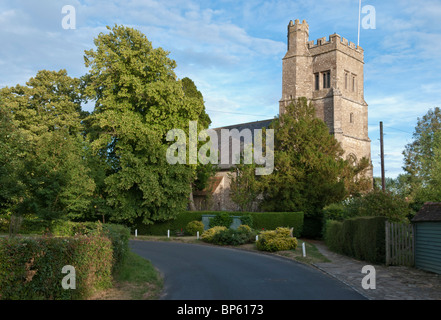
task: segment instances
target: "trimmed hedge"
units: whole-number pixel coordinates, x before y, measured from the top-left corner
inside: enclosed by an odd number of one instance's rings
[[[300,237],[303,227],[303,222],[304,216],[302,212],[226,212],[232,216],[246,216],[246,221],[242,224],[249,224],[251,219],[252,225],[249,226],[257,230],[273,230],[279,227],[288,227],[294,229],[293,236]],[[146,225],[139,223],[132,227],[138,230],[138,234],[147,235],[166,235],[168,229],[172,232],[178,232],[185,229],[188,223],[195,220],[200,221],[202,220],[202,215],[215,215],[221,212],[213,211],[188,211],[178,215],[176,219],[163,222],[157,222],[151,225]]]
[[[385,263],[385,223],[387,219],[384,217],[359,217],[348,219],[342,222],[328,220],[326,224],[324,237],[326,245],[333,251],[362,260],[374,263]]]
[[[0,239],[0,299],[7,300],[28,300],[32,299],[57,300],[84,299],[88,297],[96,290],[112,287],[112,269],[113,261],[111,240],[103,236],[95,235],[93,236],[77,236],[73,238],[63,238],[45,237],[32,239],[24,238]],[[62,268],[67,265],[75,266],[76,289],[63,289],[62,280],[67,274],[62,274]]]

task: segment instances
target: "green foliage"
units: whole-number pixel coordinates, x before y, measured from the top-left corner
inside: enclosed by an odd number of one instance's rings
[[[242,225],[246,225],[250,227],[253,227],[253,219],[252,215],[248,214],[243,214],[245,215],[241,215],[240,218]]]
[[[197,211],[188,211],[178,214],[176,218],[163,221],[159,221],[152,224],[147,225],[142,223],[141,218],[132,225],[132,229],[137,229],[139,235],[166,235],[168,229],[172,232],[176,232],[181,230],[185,230],[186,227],[189,222],[202,219],[203,212]]]
[[[217,214],[211,219],[210,220],[209,225],[211,228],[217,226],[223,226],[227,228],[229,228],[233,222],[233,216],[226,212],[215,213]]]
[[[374,263],[385,263],[385,224],[386,218],[382,217],[359,217],[348,219],[342,222],[329,220],[326,223],[324,239],[328,247],[333,251],[353,257],[360,260],[368,261]]]
[[[262,186],[259,178],[255,173],[256,168],[256,164],[244,164],[243,157],[243,152],[241,158],[238,164],[233,167],[228,175],[230,179],[230,195],[231,199],[234,203],[238,205],[240,211],[252,211],[253,207],[257,198],[262,191]]]
[[[112,247],[111,242],[107,237],[96,236],[79,236],[72,238],[53,238],[23,239],[19,238],[7,239],[0,239],[0,299],[5,300],[27,299],[46,300],[52,299],[56,300],[85,299],[91,295],[95,290],[109,288],[112,284],[111,270],[112,266]],[[65,275],[61,272],[64,265],[71,265],[75,267],[76,283],[76,290],[66,290],[62,288],[61,281]]]
[[[237,230],[229,229],[224,229],[217,232],[209,239],[209,241],[205,238],[204,240],[213,244],[222,245],[227,245],[236,246],[244,244],[254,242],[255,233],[249,228],[241,228]]]
[[[114,224],[105,224],[97,223],[97,228],[98,232],[102,226],[102,234],[111,240],[113,252],[113,257],[112,272],[114,273],[119,270],[127,257],[130,251],[129,245],[130,231],[128,227],[122,225]]]
[[[293,234],[295,237],[299,237],[303,234],[304,224],[304,216],[302,212],[258,212],[254,213],[247,213],[253,217],[253,228],[257,230],[273,230],[279,227],[284,227],[293,228]]]
[[[296,249],[298,243],[296,238],[290,236],[290,229],[286,228],[279,227],[274,230],[264,231],[259,234],[259,238],[256,244],[257,249],[263,251],[267,251],[272,252],[279,251]]]
[[[405,175],[404,184],[405,196],[418,206],[425,202],[430,201],[434,202],[441,201],[441,176],[440,172],[441,166],[441,109],[437,107],[428,111],[423,117],[418,119],[417,125],[413,134],[413,141],[406,145],[404,152],[403,150]]]
[[[327,220],[332,220],[341,221],[345,219],[346,210],[344,205],[341,203],[335,203],[327,206],[323,209],[324,218],[325,222]]]
[[[214,227],[213,227],[204,231],[204,232],[201,236],[201,238],[203,241],[211,243],[213,240],[214,236],[218,233],[223,230],[227,230],[227,228],[223,226],[216,226]]]
[[[2,179],[0,174],[0,183],[4,185],[7,191],[15,193],[15,197],[9,197],[9,208],[15,215],[36,214],[45,219],[61,219],[81,217],[82,213],[90,205],[90,197],[95,187],[92,179],[88,176],[89,172],[84,151],[86,144],[82,135],[82,121],[84,114],[81,110],[80,80],[68,76],[64,69],[57,72],[41,70],[23,86],[19,85],[11,88],[7,87],[0,89],[0,98],[4,104],[4,110],[8,110],[6,115],[2,113],[1,119],[9,118],[11,133],[6,141],[11,158],[4,168],[8,176],[15,180],[15,187]],[[2,121],[1,127],[5,128]]]
[[[241,232],[250,233],[252,232],[252,230],[250,226],[242,224],[243,225],[240,225],[237,229],[237,231]]]
[[[177,128],[188,131],[189,121],[196,121],[202,118],[207,121],[202,100],[184,89],[183,83],[177,79],[174,71],[176,64],[162,48],[153,48],[151,43],[140,31],[121,26],[111,27],[108,34],[101,33],[95,40],[96,50],[86,50],[85,62],[90,71],[83,79],[87,97],[96,101],[96,108],[88,120],[89,127],[88,135],[92,141],[92,150],[96,153],[104,156],[110,168],[104,181],[107,203],[115,209],[113,217],[116,221],[135,222],[140,218],[144,224],[167,220],[186,210],[190,188],[195,175],[195,168],[181,164],[171,165],[167,163],[165,155],[168,147],[166,135],[169,130]]]
[[[270,127],[275,130],[275,169],[272,175],[263,176],[263,192],[264,198],[262,204],[263,211],[304,211],[306,216],[313,216],[321,213],[324,206],[342,200],[346,194],[344,179],[342,179],[346,163],[342,160],[343,150],[335,138],[329,134],[329,130],[326,124],[315,116],[315,111],[313,105],[308,103],[306,99],[302,98],[286,107],[286,113],[275,119]]]
[[[387,191],[385,192],[378,189],[373,189],[372,191],[364,195],[350,199],[344,205],[346,211],[345,216],[349,218],[351,217],[364,216],[380,216],[385,217],[392,222],[406,222],[411,212],[408,202],[400,196]]]
[[[188,223],[185,229],[186,233],[193,236],[197,235],[197,232],[199,232],[200,236],[204,231],[204,224],[200,221],[192,221]]]

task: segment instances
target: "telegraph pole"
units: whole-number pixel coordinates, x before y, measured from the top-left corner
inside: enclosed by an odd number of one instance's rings
[[[382,186],[382,190],[384,191],[386,190],[385,183],[385,174],[384,155],[384,148],[383,129],[383,122],[380,122],[380,139],[381,157],[381,172]]]

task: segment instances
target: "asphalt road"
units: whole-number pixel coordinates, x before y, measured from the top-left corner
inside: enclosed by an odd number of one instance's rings
[[[362,300],[364,297],[346,285],[314,268],[284,258],[229,248],[170,242],[155,242],[132,240],[130,244],[132,251],[149,260],[164,275],[164,293],[161,299],[168,300]]]

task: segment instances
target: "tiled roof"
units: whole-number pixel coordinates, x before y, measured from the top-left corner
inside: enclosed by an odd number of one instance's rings
[[[436,221],[440,221],[441,223],[441,202],[426,202],[421,209],[415,216],[412,220],[412,222],[419,222]]]

